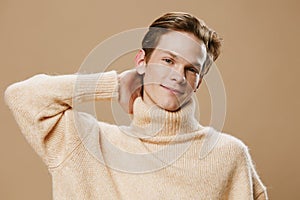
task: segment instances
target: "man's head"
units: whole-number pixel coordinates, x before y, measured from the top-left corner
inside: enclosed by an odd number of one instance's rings
[[[196,90],[199,86],[203,77],[208,71],[213,61],[216,60],[220,53],[221,41],[217,33],[209,28],[201,21],[187,13],[182,13],[176,12],[174,13],[168,13],[157,19],[151,24],[142,42],[142,48],[137,55],[136,59],[136,63],[139,73],[144,75],[144,80],[143,97],[145,102],[151,104],[155,104],[164,109],[171,111],[176,111],[186,102],[191,98],[192,92]]]
[[[201,20],[199,20],[195,17],[187,13],[177,12],[170,12],[172,13],[167,13],[157,19],[149,26],[149,30],[144,37],[142,43],[142,48],[145,52],[146,62],[149,60],[153,51],[156,47],[160,40],[161,36],[171,31],[174,31],[190,33],[194,36],[200,40],[205,44],[207,52],[207,56],[206,65],[203,69],[202,73],[206,74],[212,62],[216,60],[220,53],[221,43],[221,39],[216,32],[211,29]]]

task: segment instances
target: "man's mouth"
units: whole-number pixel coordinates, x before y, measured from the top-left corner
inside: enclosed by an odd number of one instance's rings
[[[175,94],[181,95],[185,93],[181,90],[166,86],[162,85],[161,85],[163,88]]]

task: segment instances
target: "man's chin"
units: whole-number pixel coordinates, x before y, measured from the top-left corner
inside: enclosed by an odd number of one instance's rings
[[[180,110],[181,106],[180,106],[179,102],[172,102],[168,101],[170,102],[166,102],[159,104],[157,104],[159,107],[167,111],[171,112],[175,112],[179,110]]]
[[[167,100],[167,99],[163,102],[158,103],[157,106],[158,106],[163,109],[171,112],[175,112],[178,111],[188,103],[191,99],[192,98],[184,98],[186,99],[177,100],[179,101],[171,100]]]

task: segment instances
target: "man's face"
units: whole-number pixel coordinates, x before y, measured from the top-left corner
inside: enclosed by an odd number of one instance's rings
[[[200,80],[200,70],[203,65],[206,58],[206,48],[202,41],[196,38],[193,34],[181,32],[172,31],[163,35],[162,35],[157,46],[153,52],[144,69],[144,87],[143,98],[145,103],[151,105],[155,104],[164,109],[170,111],[176,111],[183,105],[190,100],[193,92],[197,89]]]

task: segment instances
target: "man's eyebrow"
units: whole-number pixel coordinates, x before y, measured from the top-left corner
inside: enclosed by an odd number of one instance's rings
[[[172,57],[175,58],[176,58],[180,57],[170,51],[161,49],[161,51],[168,54]],[[196,62],[197,63],[190,63],[194,66],[196,66],[201,68],[201,64]]]
[[[174,58],[178,58],[179,57],[170,51],[166,50],[160,50],[163,52],[168,54],[172,57]]]

